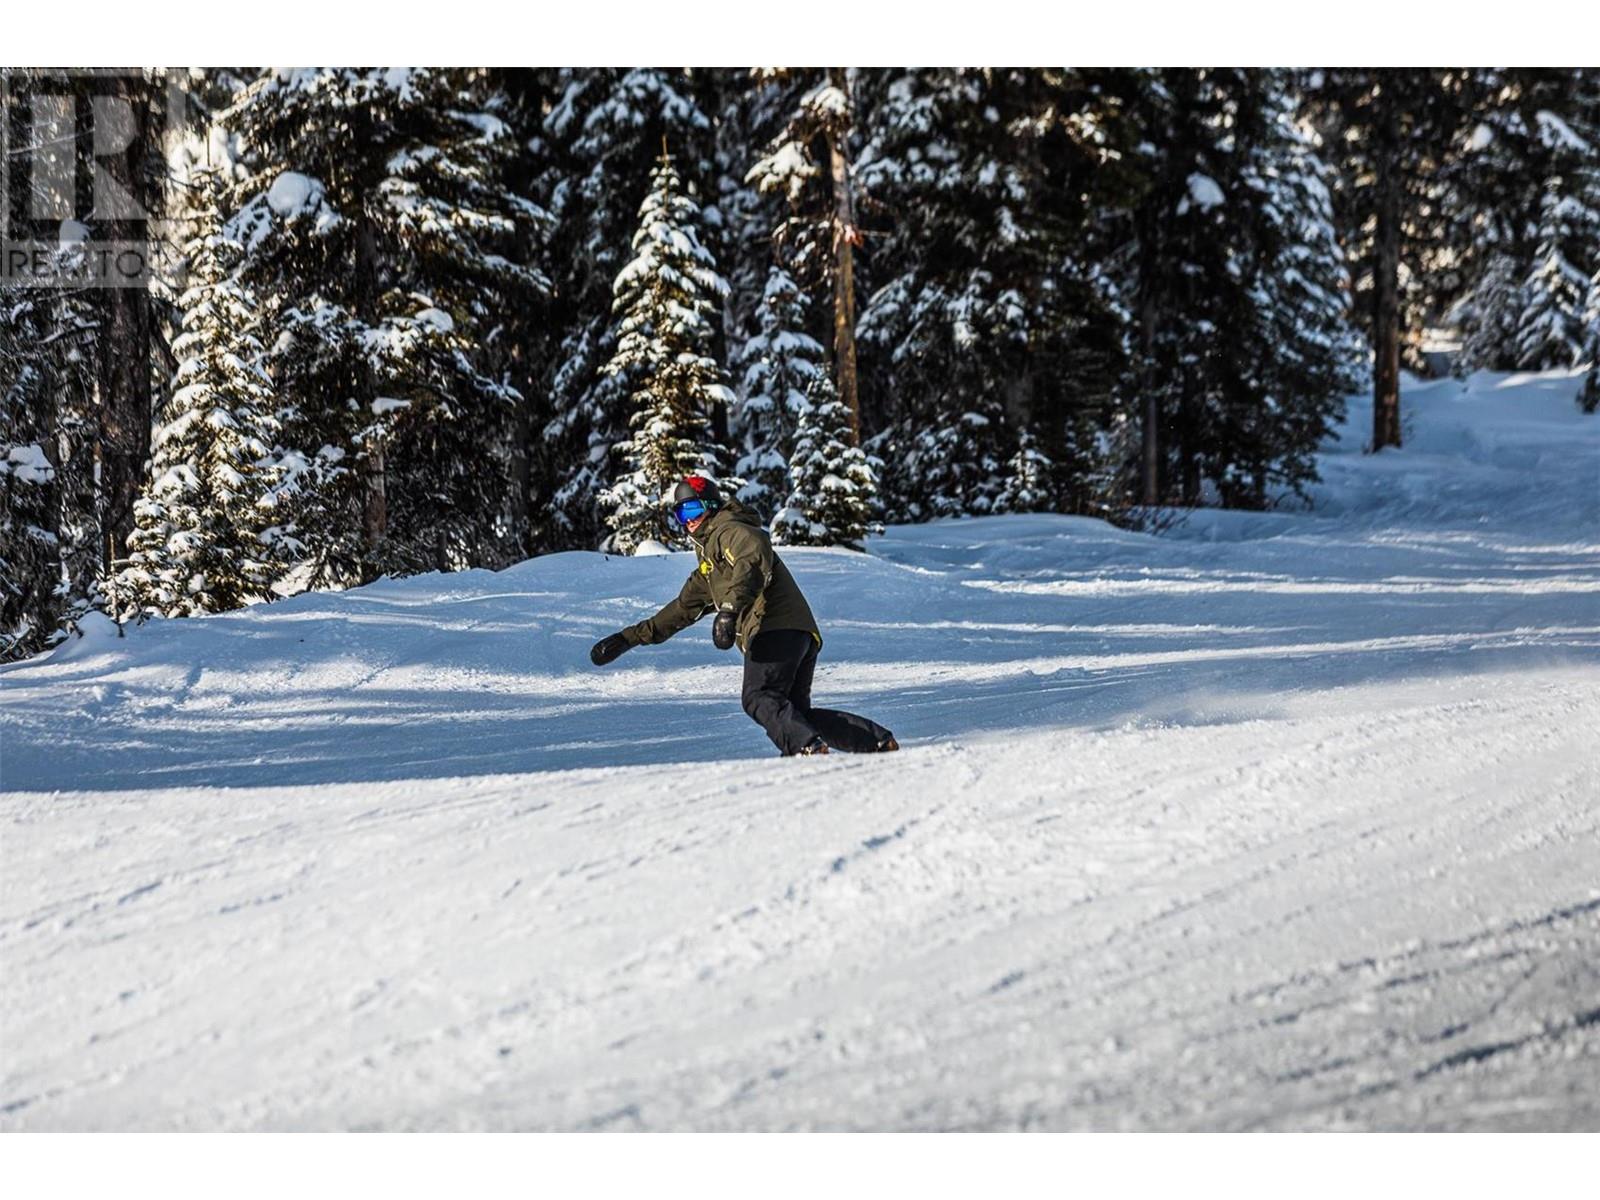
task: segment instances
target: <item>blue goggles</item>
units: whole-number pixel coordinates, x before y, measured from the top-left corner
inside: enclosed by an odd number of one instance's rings
[[[709,510],[707,505],[703,500],[696,498],[691,498],[675,504],[672,509],[673,516],[680,525],[687,526],[690,522],[704,517]]]

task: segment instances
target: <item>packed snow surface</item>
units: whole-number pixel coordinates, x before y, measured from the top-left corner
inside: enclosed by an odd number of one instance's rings
[[[699,628],[595,670],[588,645],[675,594],[688,558],[555,554],[500,572],[426,576],[127,631],[102,623],[48,656],[0,671],[3,884],[0,888],[0,1127],[8,1129],[1600,1129],[1600,420],[1574,408],[1575,376],[1547,375],[1409,385],[1407,448],[1363,457],[1366,406],[1326,454],[1312,512],[1200,513],[1158,538],[1064,516],[1020,516],[895,528],[868,553],[785,551],[825,628],[817,697],[888,723],[906,746],[899,755],[781,760],[737,705],[739,665]]]

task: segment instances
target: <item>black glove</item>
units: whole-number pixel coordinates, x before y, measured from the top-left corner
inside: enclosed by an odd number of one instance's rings
[[[598,666],[609,664],[630,648],[632,644],[620,633],[616,633],[601,640],[592,647],[590,655],[592,662]]]
[[[736,638],[737,614],[730,608],[725,607],[717,612],[712,629],[712,640],[718,650],[727,650],[734,646]]]

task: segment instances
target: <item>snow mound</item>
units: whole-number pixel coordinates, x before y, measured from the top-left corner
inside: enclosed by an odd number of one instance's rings
[[[300,173],[291,171],[280,174],[271,186],[267,194],[267,206],[278,216],[286,219],[295,217],[317,206],[323,194],[323,185],[318,181]]]
[[[1177,215],[1183,215],[1192,206],[1203,212],[1225,204],[1225,196],[1219,184],[1211,177],[1201,173],[1192,173],[1187,180],[1188,196],[1178,204]]]

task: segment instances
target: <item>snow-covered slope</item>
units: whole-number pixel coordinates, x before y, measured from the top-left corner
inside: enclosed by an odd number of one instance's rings
[[[1311,513],[1200,513],[1159,539],[1052,515],[900,527],[861,554],[786,551],[825,628],[817,695],[891,725],[907,748],[896,756],[782,761],[737,706],[738,663],[699,629],[594,670],[588,644],[675,594],[686,560],[557,554],[502,572],[419,577],[217,617],[96,631],[47,657],[0,671],[0,1127],[17,1129],[416,1128],[1600,1128],[1600,670],[1600,420],[1577,413],[1574,378],[1549,375],[1410,385],[1408,448],[1362,457],[1368,411],[1356,404]]]

